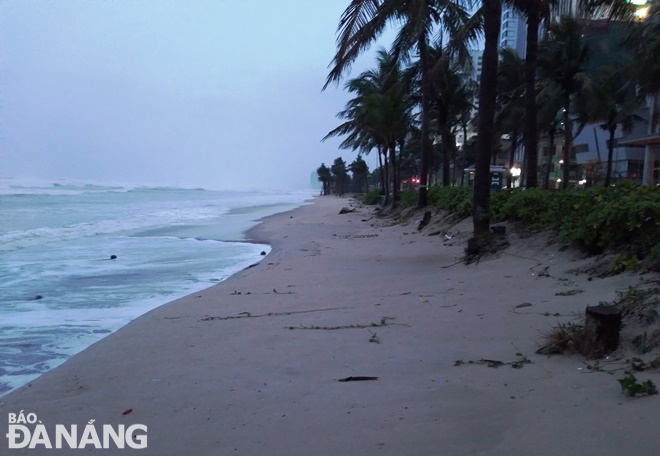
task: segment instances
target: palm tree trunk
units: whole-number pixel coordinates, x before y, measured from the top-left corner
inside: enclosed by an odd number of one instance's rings
[[[388,203],[390,198],[390,193],[389,189],[390,183],[389,178],[390,180],[390,166],[388,162],[387,154],[387,150],[386,149],[383,153],[384,160],[385,174],[385,194],[385,203]]]
[[[396,174],[397,182],[400,187],[401,184],[401,163],[403,155],[403,151],[405,144],[405,138],[399,140],[399,156],[397,160]]]
[[[540,17],[537,0],[533,0],[529,2],[529,8],[527,16],[527,32],[525,74],[525,114],[526,118],[525,131],[525,146],[527,157],[527,187],[538,187],[538,134],[537,117],[536,94],[536,75],[538,40],[538,36]]]
[[[564,147],[562,188],[567,190],[570,176],[570,160],[572,144],[572,130],[570,122],[570,93],[565,94],[564,107]]]
[[[509,167],[507,175],[507,184],[509,189],[513,188],[512,187],[513,181],[513,176],[511,170],[513,169],[515,157],[515,151],[517,147],[517,143],[518,133],[517,128],[514,128],[511,139],[511,146],[509,156],[509,160],[508,167]]]
[[[382,195],[386,195],[385,178],[385,170],[382,159],[382,154],[381,149],[382,148],[378,147],[378,155],[379,167],[381,179],[380,178],[381,193]]]
[[[475,170],[473,209],[473,234],[478,243],[482,239],[489,236],[490,220],[489,204],[490,194],[490,169],[489,165],[494,133],[494,121],[496,106],[498,54],[498,45],[501,22],[501,0],[484,0],[483,4],[484,12],[484,24],[485,46],[483,54],[482,69],[479,93],[479,118]]]
[[[653,146],[649,144],[645,146],[645,150],[643,172],[642,185],[649,186],[654,184],[655,151],[653,150]],[[649,111],[649,123],[647,132],[650,134],[654,133],[654,120],[657,94],[653,94],[650,96]]]
[[[547,166],[546,170],[544,184],[545,182],[545,189],[550,189],[550,171],[555,151],[554,138],[555,140],[555,131],[554,127],[549,130],[549,156],[547,162]]]
[[[396,153],[396,149],[395,142],[392,142],[389,147],[390,157],[390,166],[392,174],[392,208],[396,207],[397,203],[399,200],[399,185],[396,172],[397,166]]]
[[[446,120],[442,127],[442,136],[441,140],[442,144],[442,158],[443,162],[442,167],[442,184],[444,188],[450,185],[450,169],[451,133],[448,129]]]
[[[420,56],[421,76],[421,102],[422,106],[421,135],[421,160],[420,181],[418,199],[418,207],[423,209],[427,204],[427,193],[428,181],[429,163],[431,155],[431,143],[429,135],[430,125],[430,104],[431,100],[429,67],[428,62],[428,52],[426,36],[422,33],[418,40],[418,48]]]
[[[611,182],[612,168],[613,157],[614,145],[614,138],[615,134],[616,126],[612,127],[610,125],[609,132],[609,136],[608,155],[607,168],[605,180],[605,187],[609,187]]]

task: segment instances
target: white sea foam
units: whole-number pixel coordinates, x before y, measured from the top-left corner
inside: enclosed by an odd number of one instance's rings
[[[22,188],[26,193],[14,199],[15,193],[3,198],[0,213],[0,245],[3,260],[0,267],[0,395],[26,382],[142,314],[166,302],[213,285],[260,259],[259,253],[268,246],[218,241],[240,239],[240,233],[253,224],[254,219],[301,204],[310,195],[298,192],[284,194],[266,193],[217,192],[198,190],[139,188],[118,188],[72,185],[54,187],[49,184],[38,188]],[[119,258],[111,262],[109,254],[116,254]]]

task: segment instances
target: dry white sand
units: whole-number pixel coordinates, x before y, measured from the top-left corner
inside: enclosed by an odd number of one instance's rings
[[[589,373],[580,357],[547,357],[534,354],[541,333],[572,317],[545,317],[544,312],[567,314],[582,312],[586,306],[614,299],[616,290],[641,281],[637,276],[625,275],[593,280],[565,272],[581,263],[568,255],[528,242],[516,242],[499,257],[468,266],[456,264],[463,251],[460,234],[444,245],[445,237],[417,233],[414,224],[389,226],[365,210],[338,216],[345,199],[326,197],[292,212],[270,217],[251,233],[252,238],[272,243],[274,249],[261,263],[212,288],[168,304],[148,313],[28,385],[0,400],[0,454],[80,454],[82,450],[6,450],[7,413],[33,412],[48,426],[78,424],[147,424],[148,448],[141,450],[98,450],[101,454],[306,456],[313,455],[658,455],[659,396],[625,399],[616,380],[622,374]],[[533,361],[519,369],[472,364],[454,366],[455,360],[516,360],[519,351]],[[305,328],[379,324],[384,319],[388,326],[338,329],[301,329]],[[378,376],[376,381],[337,382],[347,376]],[[557,291],[584,290],[573,296],[556,296]],[[469,225],[461,224],[453,231],[469,232]],[[657,374],[645,373],[639,376],[659,381]],[[203,320],[206,316],[243,318]],[[537,275],[548,266],[549,277]],[[514,309],[526,301],[533,306]]]

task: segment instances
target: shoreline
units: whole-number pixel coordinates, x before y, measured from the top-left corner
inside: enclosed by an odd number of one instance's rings
[[[123,323],[119,326],[114,325],[110,330],[103,328],[103,337],[90,340],[77,344],[63,344],[67,348],[66,359],[55,358],[44,361],[54,366],[38,374],[34,373],[22,375],[20,383],[15,377],[7,377],[1,385],[7,389],[0,388],[0,403],[2,398],[59,366],[78,353],[101,341],[107,335],[117,331],[136,319],[156,308],[174,301],[205,290],[225,281],[230,277],[241,272],[262,259],[257,250],[250,264],[243,261],[231,267],[225,267],[219,277],[200,284],[188,284],[185,288],[144,299],[134,301],[126,307],[128,311],[132,307],[141,308],[141,313],[124,319]],[[278,203],[243,207],[230,210],[227,214],[234,215],[248,214],[257,208],[257,218],[244,223],[244,227],[232,238],[224,239],[220,238],[180,237],[182,241],[194,240],[199,241],[211,241],[229,245],[234,244],[251,245],[259,247],[263,250],[269,251],[271,247],[267,242],[258,242],[247,237],[247,233],[260,224],[263,219],[281,213],[289,212],[310,202],[311,198],[295,203]],[[263,213],[264,209],[277,211],[259,216],[259,212]],[[142,237],[145,233],[139,232],[137,237]],[[153,303],[145,306],[145,302]],[[2,366],[0,366],[0,373],[2,373]]]
[[[616,290],[639,279],[625,275],[591,281],[565,272],[584,261],[539,244],[515,243],[505,255],[474,265],[453,265],[462,254],[462,238],[470,231],[465,224],[452,227],[453,241],[417,232],[414,219],[398,225],[371,216],[366,209],[338,216],[347,199],[325,197],[287,212],[271,215],[246,233],[247,242],[267,240],[272,252],[255,265],[210,288],[160,306],[137,319],[32,382],[0,399],[0,436],[7,434],[7,413],[35,413],[46,425],[95,423],[112,425],[141,423],[148,426],[149,443],[142,455],[273,455],[436,455],[441,447],[444,455],[534,455],[581,454],[586,446],[593,454],[618,455],[634,452],[653,454],[657,397],[632,401],[623,397],[614,377],[603,373],[583,374],[584,362],[576,357],[534,355],[539,334],[566,317],[548,318],[532,312],[574,312],[593,302],[613,300]],[[519,351],[532,362],[519,369],[455,364],[457,360],[515,360]],[[526,300],[534,311],[522,316],[511,311]],[[346,377],[377,376],[375,381],[337,382]],[[581,294],[557,297],[557,291],[580,288]],[[103,449],[106,454],[126,454],[134,450]],[[30,454],[48,454],[48,449],[29,449]],[[548,265],[551,276],[537,274]],[[657,381],[657,374],[643,373]]]

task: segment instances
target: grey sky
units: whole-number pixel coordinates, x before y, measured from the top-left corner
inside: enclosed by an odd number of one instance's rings
[[[334,52],[336,23],[349,0],[46,0],[0,0],[0,176],[113,182],[130,184],[200,186],[211,188],[283,188],[308,184],[310,174],[323,160],[328,164],[340,154],[350,162],[356,154],[337,150],[338,140],[320,143],[320,139],[339,122],[333,115],[343,107],[348,95],[333,86],[322,94],[321,90]],[[357,63],[356,69],[373,65],[370,55]]]

